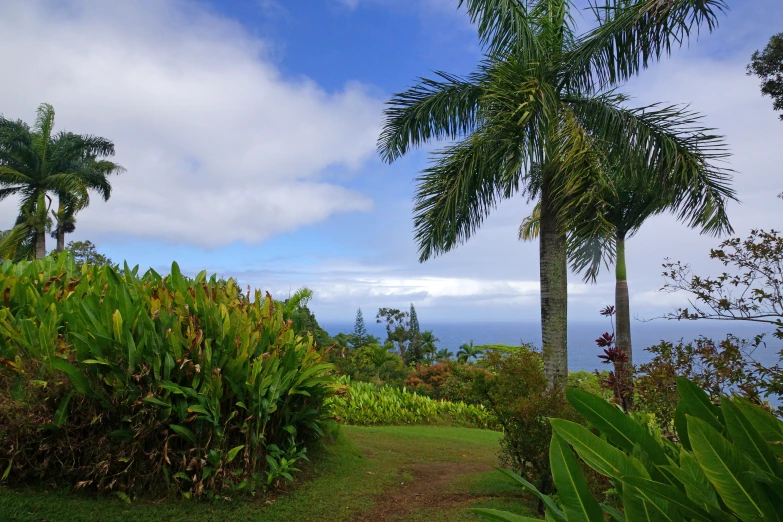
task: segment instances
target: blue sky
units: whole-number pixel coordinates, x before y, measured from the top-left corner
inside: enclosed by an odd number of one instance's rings
[[[0,30],[13,44],[0,48],[0,64],[11,81],[0,84],[0,113],[31,121],[37,105],[46,100],[56,107],[58,128],[113,138],[119,162],[129,170],[114,181],[115,193],[108,203],[96,202],[80,215],[73,239],[90,239],[114,259],[165,271],[173,259],[192,274],[204,268],[280,295],[306,284],[316,292],[312,307],[321,321],[350,321],[359,305],[370,318],[378,307],[415,305],[424,321],[536,321],[538,316],[538,254],[536,245],[517,242],[516,227],[530,210],[523,199],[505,202],[467,245],[421,266],[412,237],[411,201],[416,173],[426,165],[427,150],[418,151],[389,167],[374,154],[384,100],[436,69],[459,74],[470,72],[481,56],[474,30],[453,0],[265,0],[102,2],[98,0],[40,0],[0,4]],[[638,105],[656,102],[688,103],[726,136],[734,153],[735,184],[743,203],[730,208],[738,235],[754,227],[779,227],[783,203],[774,196],[783,189],[779,174],[783,128],[754,80],[743,75],[750,54],[783,28],[783,13],[779,0],[732,1],[717,33],[703,36],[625,86]],[[688,231],[665,215],[650,222],[629,244],[629,272],[633,311],[644,318],[661,314],[682,298],[661,293],[660,265],[665,257],[680,259],[707,273],[717,269],[706,257],[716,240]],[[572,276],[571,318],[589,321],[614,295],[609,276],[588,287]],[[13,200],[0,203],[0,222],[12,223],[15,213]]]

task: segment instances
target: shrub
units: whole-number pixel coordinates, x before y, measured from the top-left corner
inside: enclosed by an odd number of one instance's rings
[[[491,374],[487,370],[473,365],[447,362],[428,366],[418,365],[415,372],[405,381],[405,386],[412,390],[425,395],[434,399],[443,399],[451,401],[459,401],[474,404],[482,404],[482,398],[476,393],[474,383]]]
[[[548,418],[554,416],[575,417],[561,391],[549,387],[543,372],[543,362],[541,354],[531,349],[521,349],[514,352],[505,352],[490,350],[485,353],[483,365],[490,371],[478,377],[474,383],[475,392],[498,419],[504,433],[501,443],[501,461],[548,491],[550,471],[548,453],[551,430]]]
[[[328,415],[323,404],[334,388],[333,378],[312,345],[312,338],[297,337],[270,296],[256,292],[254,302],[242,296],[232,280],[222,282],[201,272],[194,280],[184,277],[175,263],[166,278],[151,270],[139,278],[137,269],[88,266],[77,268],[69,255],[0,266],[0,290],[5,307],[0,310],[0,466],[4,479],[13,484],[47,481],[106,491],[130,492],[177,490],[188,496],[273,485],[281,477],[288,478],[294,462],[303,456],[305,441],[318,436]]]
[[[780,520],[780,507],[783,503],[783,423],[768,412],[742,398],[720,397],[720,407],[714,404],[699,386],[682,377],[676,380],[680,398],[677,407],[676,431],[682,444],[675,444],[649,431],[606,401],[582,391],[570,389],[566,392],[571,403],[600,433],[600,437],[581,425],[561,419],[552,419],[553,433],[550,454],[554,483],[558,490],[560,505],[518,475],[514,477],[538,496],[547,508],[547,520],[603,522],[606,514],[612,520],[659,520],[730,521]],[[589,491],[576,455],[588,466],[611,480],[620,495],[623,513],[605,504],[599,504]],[[533,520],[498,511],[476,509],[488,520]]]
[[[332,412],[341,422],[357,425],[443,424],[485,428],[494,428],[497,424],[492,414],[481,406],[443,400],[437,400],[409,391],[405,388],[397,388],[389,386],[377,386],[371,383],[353,382],[345,377],[340,377],[341,382],[346,385],[341,392],[330,400]]]

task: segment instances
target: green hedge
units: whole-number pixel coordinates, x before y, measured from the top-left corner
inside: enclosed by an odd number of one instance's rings
[[[340,393],[330,400],[331,411],[339,421],[349,424],[360,425],[445,424],[495,429],[497,423],[492,413],[481,406],[443,400],[437,400],[409,391],[405,388],[397,388],[385,385],[380,387],[371,383],[350,381],[346,376],[339,379],[344,386]]]
[[[175,263],[165,278],[151,270],[139,277],[138,269],[85,266],[77,267],[68,255],[31,262],[5,263],[0,268],[0,363],[0,473],[6,484],[54,483],[120,493],[180,491],[186,496],[252,489],[273,484],[281,477],[289,477],[295,461],[303,456],[303,443],[319,435],[328,413],[323,403],[335,388],[330,365],[323,362],[309,339],[296,336],[271,297],[257,292],[253,301],[242,295],[233,280],[221,281],[202,272],[194,280],[183,276]]]

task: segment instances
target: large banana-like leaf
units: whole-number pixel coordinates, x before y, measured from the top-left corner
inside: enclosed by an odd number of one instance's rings
[[[779,458],[783,458],[783,422],[768,412],[748,402],[747,400],[738,397],[733,400],[735,405],[759,432],[770,445],[773,451]]]
[[[743,452],[758,466],[765,472],[783,479],[783,466],[775,456],[770,446],[760,433],[734,404],[731,399],[724,397],[721,402],[728,433],[737,449]]]
[[[677,378],[677,387],[680,397],[675,413],[675,428],[682,444],[686,449],[691,450],[687,425],[687,417],[692,416],[700,419],[708,423],[718,432],[723,432],[725,427],[722,423],[720,409],[712,403],[707,395],[703,390],[687,379],[683,378]]]
[[[555,432],[573,447],[582,460],[589,466],[605,476],[619,479],[628,476],[641,476],[649,479],[649,475],[643,465],[635,458],[624,453],[593,434],[585,427],[575,423],[561,419],[551,419],[551,424]]]
[[[627,452],[632,453],[637,444],[646,452],[652,462],[657,465],[665,465],[667,460],[661,446],[648,432],[645,428],[634,421],[627,415],[601,398],[584,390],[569,387],[566,391],[566,396],[575,409],[612,442]]]
[[[623,501],[626,517],[629,522],[683,522],[686,520],[679,513],[672,509],[666,501],[657,496],[649,495],[645,490],[638,490],[632,487],[625,487],[623,490]]]
[[[565,515],[550,497],[540,492],[535,486],[525,479],[512,471],[502,469],[499,470],[524,486],[529,491],[539,498],[542,501],[546,508],[547,516],[556,522],[567,522]]]
[[[713,485],[724,503],[743,520],[764,520],[766,499],[761,499],[754,482],[744,475],[751,470],[751,464],[744,455],[739,452],[716,430],[708,422],[689,416],[687,420],[688,424],[688,433],[693,449],[693,455],[709,480]]]
[[[550,445],[550,464],[554,483],[558,491],[563,507],[568,522],[604,522],[603,512],[599,504],[591,494],[583,473],[576,458],[568,444],[558,434],[553,434]]]
[[[691,520],[705,522],[714,522],[714,518],[706,511],[700,507],[684,493],[675,487],[639,477],[626,477],[623,481],[624,484],[633,488],[638,492],[644,494],[647,499],[656,497],[667,502],[684,516]]]

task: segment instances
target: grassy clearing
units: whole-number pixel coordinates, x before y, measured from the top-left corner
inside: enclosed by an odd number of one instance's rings
[[[76,522],[96,520],[96,510],[100,510],[100,520],[108,522],[175,521],[191,522],[208,521],[326,520],[337,521],[384,519],[442,521],[478,520],[466,509],[470,507],[492,507],[529,515],[530,502],[510,480],[495,470],[500,433],[484,430],[427,426],[366,428],[343,426],[339,436],[322,451],[301,477],[302,483],[276,499],[260,499],[214,502],[135,501],[129,505],[116,498],[101,498],[58,491],[29,490],[21,492],[0,489],[0,519],[14,521]]]

